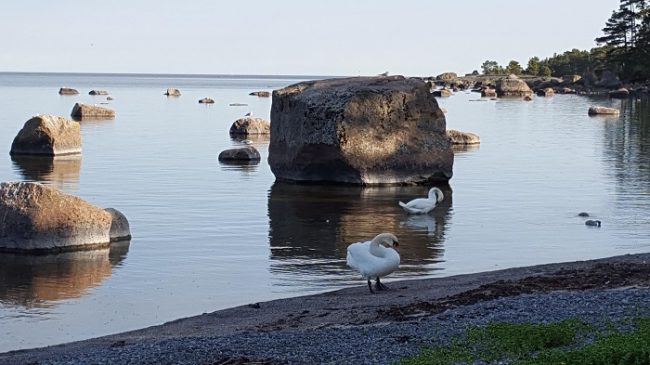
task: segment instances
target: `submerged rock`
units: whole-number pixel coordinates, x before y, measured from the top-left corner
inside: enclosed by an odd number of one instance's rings
[[[422,80],[405,78],[401,76],[359,77],[302,82],[274,91],[271,114],[271,136],[268,161],[276,178],[281,181],[306,182],[325,182],[359,184],[392,184],[446,182],[452,177],[453,155],[446,132],[446,121],[443,113],[427,85]]]
[[[108,246],[111,240],[110,231],[112,220],[111,214],[77,197],[65,194],[53,188],[36,183],[28,182],[10,182],[0,184],[0,214],[3,218],[0,222],[0,251],[38,253],[59,252],[77,250],[83,250]]]
[[[182,95],[179,89],[175,88],[168,88],[164,94],[164,95],[177,97]]]
[[[590,115],[617,115],[621,114],[619,109],[611,108],[600,106],[593,106],[589,108],[588,113]]]
[[[525,82],[515,75],[510,75],[504,79],[497,80],[496,85],[496,92],[499,97],[518,97],[531,96],[533,92],[527,84],[526,82]]]
[[[206,97],[199,100],[199,103],[204,104],[212,104],[216,102],[213,99]]]
[[[258,151],[254,147],[250,146],[245,146],[247,147],[236,148],[225,150],[220,153],[218,157],[218,161],[229,162],[236,162],[240,161],[244,162],[255,161],[260,161],[261,157]]]
[[[107,108],[89,104],[81,103],[76,103],[73,108],[71,114],[72,117],[77,120],[90,119],[111,119],[115,117],[115,112],[112,110]]]
[[[62,95],[74,95],[79,94],[79,91],[73,88],[65,87],[61,87],[59,90],[59,94]]]
[[[456,145],[459,144],[463,145],[472,144],[480,144],[480,139],[478,135],[473,133],[459,131],[451,129],[447,129],[446,133],[451,143]]]
[[[265,97],[269,97],[271,96],[271,92],[267,91],[255,91],[248,94],[251,96]]]
[[[59,116],[47,115],[38,115],[28,120],[16,136],[13,141],[10,152],[11,155],[36,155],[51,156],[81,154],[81,142],[80,127],[78,123]]]
[[[270,123],[266,120],[262,118],[245,117],[237,120],[233,123],[229,131],[230,135],[240,135],[263,134],[270,134]]]

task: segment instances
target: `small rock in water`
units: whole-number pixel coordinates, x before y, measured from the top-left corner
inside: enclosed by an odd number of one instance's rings
[[[601,221],[599,220],[587,220],[586,222],[585,220],[585,225],[595,227],[600,227],[601,225]]]
[[[590,215],[586,212],[581,212],[577,215],[580,217],[589,217]]]

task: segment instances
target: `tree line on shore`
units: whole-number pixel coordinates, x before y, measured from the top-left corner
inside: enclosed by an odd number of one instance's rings
[[[618,75],[620,79],[631,81],[643,81],[650,80],[650,0],[620,0],[619,8],[613,11],[602,30],[603,35],[595,39],[598,46],[588,50],[575,49],[543,59],[535,56],[529,59],[525,69],[517,60],[511,60],[505,67],[492,60],[486,60],[481,66],[482,73],[486,75],[507,74],[559,77],[574,74],[581,75],[591,72],[598,73],[608,69]]]

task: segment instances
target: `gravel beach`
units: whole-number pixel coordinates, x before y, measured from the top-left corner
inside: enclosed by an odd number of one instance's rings
[[[67,344],[0,354],[0,364],[388,364],[406,355],[415,353],[424,345],[444,342],[463,331],[467,325],[484,325],[491,321],[524,322],[553,322],[568,318],[579,318],[586,322],[598,324],[632,315],[650,315],[650,264],[650,254],[637,254],[586,261],[543,265],[440,278],[394,282],[390,283],[391,290],[373,295],[363,286],[315,295],[252,304],[170,322],[159,326]]]

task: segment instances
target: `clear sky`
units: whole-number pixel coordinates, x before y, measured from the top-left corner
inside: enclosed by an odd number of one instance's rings
[[[605,22],[618,5],[619,0],[547,0],[543,1],[515,0],[472,1],[468,0],[330,0],[320,1],[298,0],[173,0],[21,0],[3,2],[0,13],[0,71],[247,74],[344,75],[373,75],[386,71],[395,74],[427,76],[447,71],[466,73],[476,69],[488,58],[505,65],[512,58],[525,65],[529,57],[537,55],[542,58],[574,48],[587,49],[595,46],[594,38],[600,35]]]

